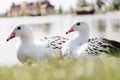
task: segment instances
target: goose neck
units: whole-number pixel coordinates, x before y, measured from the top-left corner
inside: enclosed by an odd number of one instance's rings
[[[89,35],[85,34],[82,34],[78,33],[74,38],[75,42],[78,42],[79,44],[83,44],[87,42],[88,42],[89,37],[88,39]]]
[[[30,45],[34,44],[34,41],[33,37],[21,37],[21,43],[24,44],[32,44]]]

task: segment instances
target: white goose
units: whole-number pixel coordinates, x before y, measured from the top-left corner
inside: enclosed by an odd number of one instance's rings
[[[120,55],[120,42],[115,41],[106,39],[101,37],[99,38],[97,38],[89,39],[89,26],[84,22],[80,22],[78,21],[74,23],[73,22],[72,27],[65,33],[67,34],[71,32],[76,31],[77,33],[77,35],[71,39],[67,41],[64,45],[62,49],[62,54],[63,56],[67,56],[75,58],[95,58],[96,55],[105,54],[113,55],[116,56]]]
[[[20,61],[21,62],[23,63],[29,60],[34,60],[34,61],[38,60],[37,61],[46,59],[47,57],[52,58],[52,53],[59,53],[61,50],[62,46],[65,42],[67,39],[65,38],[60,37],[56,36],[58,37],[53,37],[48,40],[47,45],[44,46],[40,45],[36,45],[34,42],[34,37],[31,27],[27,26],[29,25],[21,24],[17,24],[19,25],[15,25],[15,27],[12,32],[10,36],[8,37],[7,41],[8,41],[16,37],[20,37],[21,43],[18,49],[17,56]]]

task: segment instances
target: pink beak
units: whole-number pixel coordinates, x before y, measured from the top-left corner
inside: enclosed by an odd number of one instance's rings
[[[67,34],[74,31],[71,27],[66,33]]]
[[[15,34],[14,33],[10,33],[12,34],[8,37],[7,41],[8,41],[14,38],[15,36]]]

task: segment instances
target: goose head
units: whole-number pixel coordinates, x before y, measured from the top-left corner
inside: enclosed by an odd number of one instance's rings
[[[73,23],[71,27],[66,33],[67,34],[75,31],[81,34],[89,34],[89,25],[88,27],[87,23],[78,21],[74,23]]]
[[[13,30],[12,31],[10,35],[7,39],[7,41],[8,41],[16,37],[25,38],[31,38],[33,36],[31,28],[27,25],[23,24],[17,24],[19,25],[15,25]]]

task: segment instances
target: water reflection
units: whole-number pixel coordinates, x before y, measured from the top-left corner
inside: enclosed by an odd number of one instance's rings
[[[106,31],[106,25],[107,27],[106,22],[106,20],[102,19],[98,19],[100,20],[97,20],[97,24],[96,22],[97,26],[96,25],[98,32],[101,32],[99,33],[104,32]]]
[[[120,32],[120,19],[114,19],[111,21],[112,25],[113,32]]]
[[[49,34],[51,29],[51,23],[45,23],[43,24],[28,24],[31,26],[35,29],[42,32],[47,33]]]

